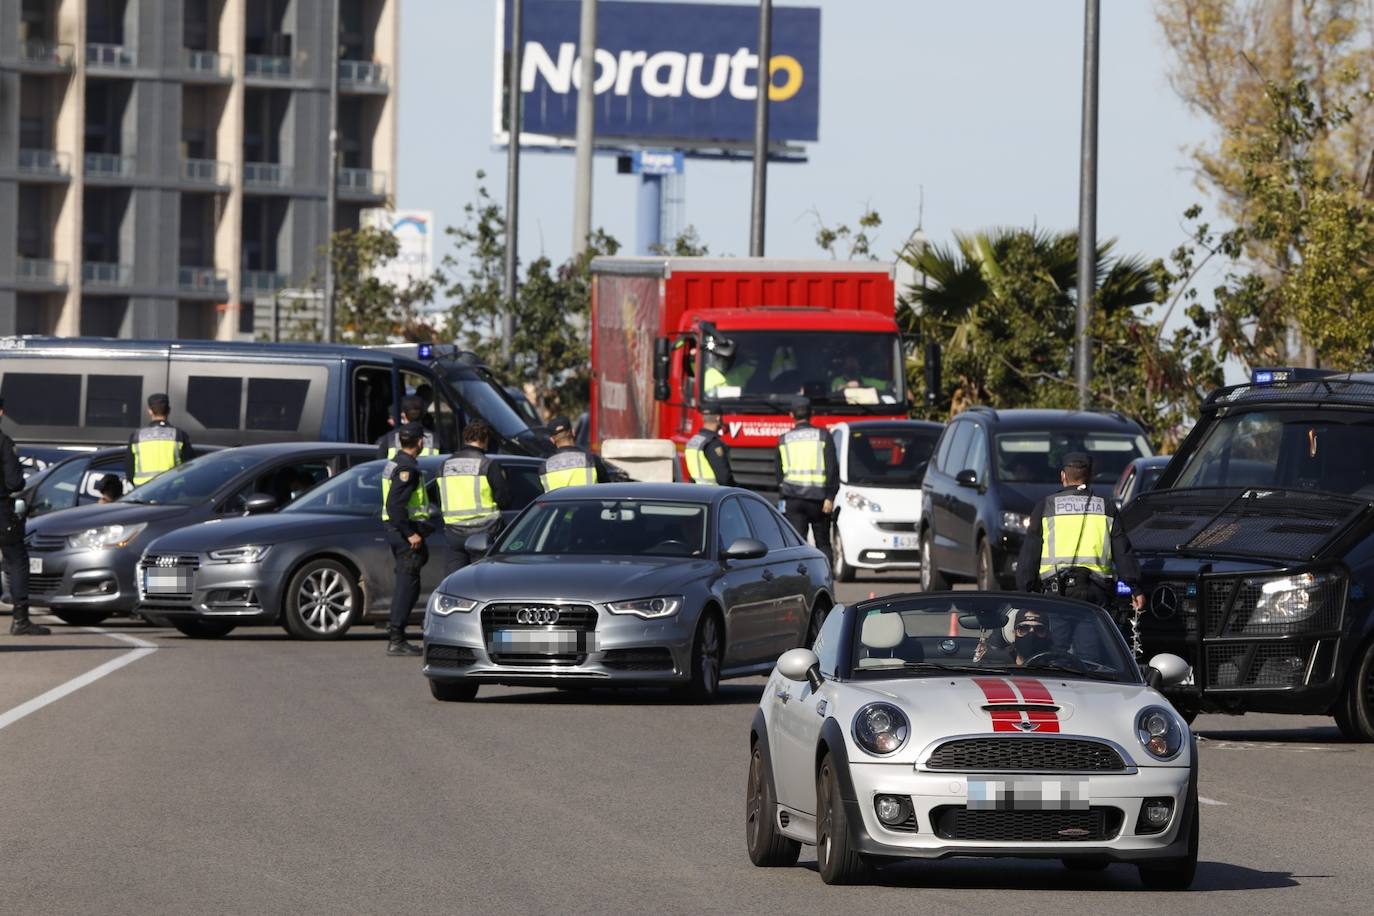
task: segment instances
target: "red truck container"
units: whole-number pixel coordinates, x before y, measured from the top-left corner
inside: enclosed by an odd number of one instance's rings
[[[667,438],[682,446],[699,427],[703,405],[719,408],[737,484],[769,494],[776,489],[776,441],[791,425],[789,405],[799,394],[811,398],[816,426],[860,419],[903,419],[908,416],[901,342],[895,318],[894,267],[883,263],[730,258],[604,257],[592,261],[590,434],[593,444],[612,438]]]

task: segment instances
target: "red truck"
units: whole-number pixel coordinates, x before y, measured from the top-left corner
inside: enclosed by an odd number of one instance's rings
[[[861,419],[905,419],[908,415],[901,340],[895,318],[894,268],[891,264],[751,258],[601,257],[592,261],[590,434],[592,443],[615,438],[673,439],[679,450],[699,427],[702,406],[717,406],[723,417],[723,438],[731,447],[731,462],[737,484],[769,494],[776,490],[776,441],[791,425],[790,404],[799,394],[811,398],[816,426]]]

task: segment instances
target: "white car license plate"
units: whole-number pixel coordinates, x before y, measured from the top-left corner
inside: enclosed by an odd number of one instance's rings
[[[43,570],[43,559],[40,557],[31,557],[29,560],[29,574],[42,574]]]
[[[145,593],[150,595],[167,594],[184,594],[192,591],[193,583],[193,572],[189,569],[165,568],[151,568],[144,570],[144,587]]]
[[[503,629],[492,633],[491,648],[497,653],[530,654],[573,654],[591,650],[592,634],[584,634],[575,630],[531,629],[527,630]]]
[[[918,535],[913,534],[905,535],[893,535],[893,549],[917,549],[919,546],[919,540]]]
[[[1008,780],[967,780],[967,806],[968,810],[1086,810],[1089,806],[1088,782],[1086,778],[1063,777]]]

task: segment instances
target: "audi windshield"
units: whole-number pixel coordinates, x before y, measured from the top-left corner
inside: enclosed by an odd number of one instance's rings
[[[494,553],[505,555],[539,554],[546,555],[587,555],[701,557],[706,554],[707,505],[695,503],[628,500],[589,500],[560,500],[536,504],[526,511],[500,540]]]

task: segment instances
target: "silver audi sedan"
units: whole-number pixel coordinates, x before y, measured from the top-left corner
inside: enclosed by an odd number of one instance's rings
[[[627,483],[565,488],[540,497],[490,546],[480,537],[470,547],[488,551],[484,559],[446,578],[428,601],[424,627],[424,673],[437,700],[471,700],[482,683],[540,686],[668,686],[701,703],[716,698],[721,678],[766,673],[782,651],[808,643],[834,602],[830,571],[822,553],[802,541],[782,516],[759,495],[738,489],[680,484]]]

